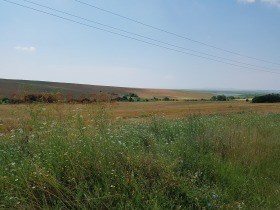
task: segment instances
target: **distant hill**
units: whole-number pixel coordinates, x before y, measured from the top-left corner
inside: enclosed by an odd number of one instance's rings
[[[107,93],[113,93],[117,94],[122,95],[130,93],[135,93],[139,96],[145,98],[154,98],[152,97],[162,98],[166,97],[178,99],[191,99],[212,98],[213,94],[204,92],[183,90],[151,89],[135,88],[121,87],[107,86],[91,85],[68,83],[49,82],[43,81],[17,80],[4,79],[0,79],[0,97],[9,97],[14,94],[33,93],[37,94],[42,93],[59,92],[63,94],[72,94],[76,96],[79,96],[83,94]]]

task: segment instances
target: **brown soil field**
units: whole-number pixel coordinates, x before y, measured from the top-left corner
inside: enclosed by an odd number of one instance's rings
[[[10,97],[14,94],[32,93],[37,94],[45,92],[59,92],[66,95],[71,94],[75,95],[77,98],[83,95],[101,93],[99,92],[108,93],[113,93],[117,94],[122,95],[130,93],[135,93],[139,96],[143,98],[154,98],[152,97],[162,98],[166,97],[178,99],[198,99],[205,98],[203,99],[212,98],[213,94],[196,91],[171,90],[157,89],[148,89],[136,88],[122,87],[106,86],[90,85],[67,83],[47,82],[39,81],[17,80],[0,79],[0,96],[5,97]]]

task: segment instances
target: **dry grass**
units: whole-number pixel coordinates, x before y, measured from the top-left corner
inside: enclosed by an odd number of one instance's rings
[[[280,112],[280,104],[255,104],[244,102],[237,101],[225,102],[215,102],[197,101],[185,102],[175,101],[173,102],[146,102],[124,103],[126,102],[119,103],[115,106],[112,107],[112,111],[113,115],[117,117],[132,118],[139,118],[144,117],[155,114],[164,115],[170,117],[183,117],[195,114],[220,114],[224,113],[245,112],[256,112],[263,113],[276,112]]]
[[[169,118],[182,118],[198,114],[201,115],[234,113],[246,112],[269,113],[280,113],[280,104],[254,104],[241,101],[220,102],[198,101],[182,102],[184,101],[174,101],[166,102],[162,101],[160,102],[119,102],[108,105],[109,109],[108,113],[113,117],[133,121],[140,121],[149,119],[153,115],[163,115]],[[17,119],[23,119],[26,115],[26,110],[29,105],[24,105],[0,105],[0,132],[7,132],[14,128],[19,127],[21,122]],[[50,104],[46,105],[61,111],[55,113],[62,117],[77,109],[82,110],[82,111],[86,117],[89,110],[93,110],[98,107],[98,105],[76,104]]]
[[[164,115],[170,117],[183,117],[195,114],[221,114],[225,113],[246,112],[271,113],[270,112],[276,113],[280,112],[280,103],[270,104],[255,104],[242,101],[217,102],[205,101],[191,101],[187,102],[179,101],[173,101],[167,102],[161,101],[159,102],[117,102],[109,105],[111,114],[116,117],[131,118],[144,118],[151,115],[156,114]],[[0,105],[0,120],[5,121],[15,119],[10,113],[16,113],[16,115],[24,115],[24,107],[29,105]],[[64,106],[64,111],[70,110],[78,108],[82,108],[86,111],[88,107],[93,107],[96,105],[76,104],[57,104],[59,105],[52,104],[47,105],[50,106]]]

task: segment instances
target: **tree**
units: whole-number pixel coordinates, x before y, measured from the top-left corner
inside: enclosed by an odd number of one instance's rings
[[[280,94],[275,94],[271,93],[273,94],[261,95],[263,96],[257,96],[252,99],[252,103],[273,103],[280,102]]]
[[[227,99],[225,95],[218,95],[217,97],[217,101],[226,101]]]
[[[212,101],[216,101],[217,100],[217,96],[212,96],[211,99]]]
[[[125,96],[122,96],[120,100],[123,101],[128,101],[127,95],[123,95]]]
[[[129,93],[128,96],[131,97],[140,97],[136,94],[134,93]]]
[[[214,96],[210,99],[213,101],[226,101],[227,99],[228,98],[224,95],[216,95],[218,96]]]

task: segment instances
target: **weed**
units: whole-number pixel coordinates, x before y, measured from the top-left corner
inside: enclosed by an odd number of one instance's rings
[[[0,209],[7,209],[274,209],[280,206],[279,186],[280,180],[279,170],[280,146],[279,140],[280,132],[280,114],[237,113],[233,114],[201,116],[191,116],[184,119],[169,120],[160,116],[154,116],[145,122],[127,122],[120,120],[116,121],[109,114],[108,107],[89,104],[75,109],[68,105],[49,105],[32,104],[26,107],[26,116],[19,118],[18,127],[3,133],[0,137]]]

